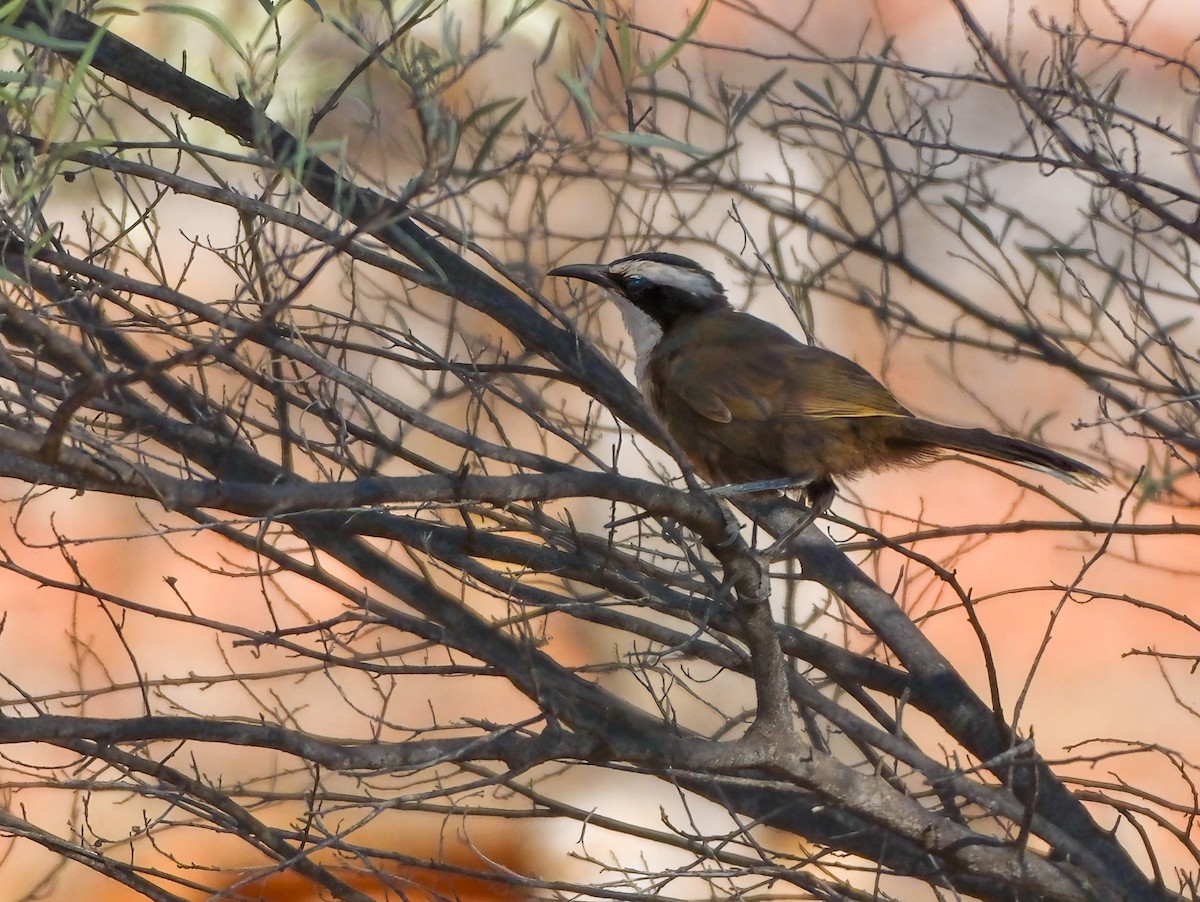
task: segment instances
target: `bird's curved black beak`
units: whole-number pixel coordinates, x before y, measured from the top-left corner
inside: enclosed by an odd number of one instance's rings
[[[609,274],[607,266],[602,264],[570,264],[550,270],[546,275],[578,279],[590,282],[611,290],[618,290],[617,284]]]

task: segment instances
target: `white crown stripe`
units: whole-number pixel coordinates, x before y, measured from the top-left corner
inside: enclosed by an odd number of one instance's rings
[[[614,275],[625,276],[639,275],[658,285],[671,287],[700,296],[723,295],[723,288],[711,275],[704,271],[687,269],[674,265],[655,261],[641,260],[620,261],[611,266],[610,270]]]

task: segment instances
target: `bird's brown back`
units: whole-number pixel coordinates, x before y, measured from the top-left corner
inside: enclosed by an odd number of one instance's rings
[[[651,405],[702,476],[711,482],[743,482],[789,476],[798,479],[843,475],[931,456],[934,449],[901,439],[905,431],[899,422],[913,417],[868,371],[840,355],[801,343],[779,327],[745,314],[726,311],[701,314],[675,324],[649,358],[644,388]]]

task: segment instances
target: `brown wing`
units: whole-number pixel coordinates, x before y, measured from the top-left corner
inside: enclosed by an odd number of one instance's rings
[[[671,331],[656,351],[650,365],[659,384],[659,393],[675,395],[699,413],[714,422],[755,421],[771,418],[902,417],[912,416],[883,385],[855,362],[832,352],[802,344],[777,327],[744,314],[728,313],[700,317]]]

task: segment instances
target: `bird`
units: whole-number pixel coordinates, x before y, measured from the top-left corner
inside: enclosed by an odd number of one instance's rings
[[[836,494],[837,481],[866,472],[902,466],[922,466],[953,451],[1037,470],[1086,488],[1106,481],[1097,470],[1066,455],[1027,441],[978,428],[947,425],[915,416],[876,378],[849,357],[800,341],[775,324],[734,309],[717,279],[697,262],[675,253],[644,251],[604,264],[569,264],[552,269],[547,275],[585,281],[604,287],[617,298],[635,346],[637,382],[649,406],[701,478],[714,487],[785,483],[803,488],[813,518],[828,508]]]

